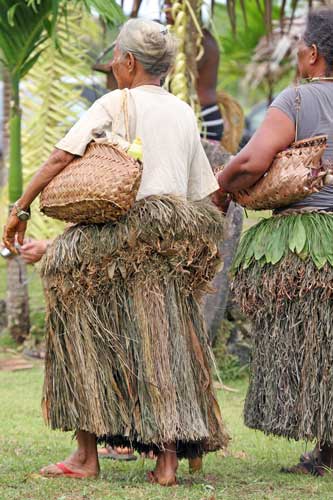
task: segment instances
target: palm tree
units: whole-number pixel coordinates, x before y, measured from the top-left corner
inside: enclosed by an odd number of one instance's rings
[[[11,99],[9,125],[9,157],[8,194],[10,207],[21,196],[23,186],[21,144],[21,133],[20,82],[37,61],[44,49],[44,42],[51,37],[55,45],[59,47],[55,29],[57,21],[66,11],[66,6],[69,1],[61,0],[18,0],[14,2],[10,0],[0,0],[0,49],[3,63],[8,73],[11,92]],[[29,316],[27,282],[25,266],[20,258],[15,256],[8,260],[7,277],[7,305],[8,327],[13,339],[22,343],[29,333]],[[113,0],[82,0],[81,3],[88,9],[95,9],[109,23],[119,22],[122,18],[122,12]]]
[[[41,53],[40,47],[46,38],[51,35],[55,19],[52,9],[58,2],[46,0],[41,3],[28,5],[24,0],[14,3],[9,0],[0,0],[0,46],[2,54],[3,63],[7,71],[11,94],[9,122],[9,157],[8,192],[10,206],[21,196],[22,190],[21,131],[21,117],[19,87],[20,81],[33,65]],[[19,257],[8,258],[7,277],[7,318],[9,331],[14,339],[18,342],[23,342],[29,332],[29,314],[27,282],[25,265]]]

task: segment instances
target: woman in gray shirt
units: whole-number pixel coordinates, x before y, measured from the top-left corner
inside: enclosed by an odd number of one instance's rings
[[[272,434],[294,439],[317,440],[315,453],[301,457],[301,462],[285,471],[323,475],[326,466],[333,467],[333,245],[333,188],[327,186],[318,192],[260,222],[244,234],[234,266],[236,274],[234,284],[235,293],[243,309],[253,320],[253,354],[250,385],[245,405],[245,422],[247,426]],[[298,68],[301,76],[310,82],[300,86],[301,105],[298,139],[324,134],[328,135],[328,146],[324,156],[327,161],[333,161],[333,9],[313,10],[308,17],[306,30],[299,45]],[[277,97],[271,106],[262,125],[248,144],[226,167],[219,176],[220,198],[226,193],[232,193],[251,186],[267,171],[276,153],[288,147],[295,140],[296,118],[295,101],[296,93],[294,88],[288,88]]]

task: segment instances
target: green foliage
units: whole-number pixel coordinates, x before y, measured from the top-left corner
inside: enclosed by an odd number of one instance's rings
[[[2,54],[2,59],[3,63],[7,68],[12,78],[19,80],[29,71],[38,58],[42,50],[43,42],[51,35],[54,28],[57,17],[56,15],[59,4],[59,0],[44,0],[41,2],[34,2],[23,0],[16,1],[13,5],[13,0],[0,0],[0,47]]]
[[[222,321],[213,346],[213,351],[216,361],[216,365],[220,376],[223,382],[228,381],[234,381],[244,377],[247,373],[247,366],[242,366],[238,357],[228,352],[227,344],[232,331],[235,326],[234,322],[225,319]]]
[[[214,34],[217,38],[220,46],[221,54],[221,59],[219,69],[219,86],[231,94],[238,99],[244,92],[241,87],[241,84],[246,72],[246,66],[250,61],[254,50],[260,39],[265,35],[266,31],[262,16],[255,1],[246,3],[246,21],[245,21],[240,4],[237,4],[235,12],[237,27],[236,33],[233,33],[232,27],[229,22],[226,6],[222,5],[216,5],[214,17]],[[278,18],[278,8],[273,9],[273,18]],[[266,94],[263,88],[259,90],[260,97]],[[256,89],[253,96],[256,101],[258,98],[258,92]]]
[[[9,331],[6,327],[5,329],[1,331],[0,340],[0,352],[2,348],[3,349],[7,350],[8,349],[17,350],[18,346],[17,342],[14,340]]]
[[[217,35],[221,50],[221,59],[219,71],[219,84],[227,91],[236,89],[240,80],[245,72],[245,65],[249,63],[252,53],[260,38],[264,35],[265,31],[261,16],[254,2],[247,4],[247,23],[246,25],[240,8],[236,9],[236,14],[238,22],[237,34],[233,34],[232,29],[228,21],[226,8],[222,5],[215,5],[214,24],[216,28],[214,35]]]
[[[93,59],[90,53],[91,46],[102,37],[101,28],[87,12],[80,5],[75,8],[68,6],[66,18],[59,19],[56,29],[56,35],[61,45],[61,54],[49,38],[44,44],[44,50],[39,59],[25,80],[22,100],[23,116],[23,128],[22,132],[23,152],[24,182],[27,183],[38,168],[48,157],[56,144],[77,120],[79,112],[91,106],[81,94],[85,78],[91,75]],[[32,207],[33,216],[28,226],[29,235],[37,239],[54,237],[62,231],[64,226],[62,222],[43,216],[39,211],[37,200]]]
[[[333,230],[333,218],[327,215],[323,214],[306,213],[302,214],[277,217],[262,220],[256,225],[250,228],[244,235],[241,241],[234,263],[234,269],[242,268],[247,269],[254,261],[258,261],[261,265],[277,263],[290,252],[294,253],[304,260],[308,258],[312,259],[316,267],[320,270],[327,262],[333,267],[333,251],[331,241],[331,237]]]
[[[126,18],[120,6],[116,2],[115,0],[75,0],[79,3],[83,3],[89,12],[96,11],[101,17],[109,26],[118,26],[124,22]]]
[[[276,17],[276,11],[278,8],[278,17],[281,21],[287,16],[294,17],[298,8],[303,7],[307,5],[311,7],[314,1],[312,0],[251,0],[251,3],[244,0],[226,0],[226,7],[232,28],[233,32],[238,32],[239,12],[245,24],[247,24],[249,7],[251,5],[256,9],[261,18],[263,24],[267,33],[271,32],[272,28],[272,22]],[[325,0],[322,0],[323,5],[327,3]]]

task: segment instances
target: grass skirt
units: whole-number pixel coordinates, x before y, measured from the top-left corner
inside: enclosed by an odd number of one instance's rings
[[[213,394],[210,370],[210,352],[199,298],[205,293],[220,264],[216,245],[222,236],[222,218],[219,212],[210,205],[199,203],[189,203],[173,197],[153,197],[141,201],[117,223],[76,225],[57,238],[46,254],[42,264],[42,273],[48,305],[46,371],[44,389],[44,409],[48,423],[53,429],[72,430],[85,430],[98,436],[99,440],[110,444],[129,445],[141,451],[162,449],[163,443],[176,442],[179,457],[197,456],[203,452],[216,450],[226,445],[228,438],[223,426],[218,405]]]
[[[233,285],[236,297],[242,309],[253,320],[253,349],[250,384],[245,404],[245,422],[247,426],[267,433],[296,439],[317,440],[333,445],[333,270],[332,266],[333,238],[333,216],[326,214],[305,214],[294,216],[281,216],[262,221],[246,233],[241,244],[235,261],[236,273]]]

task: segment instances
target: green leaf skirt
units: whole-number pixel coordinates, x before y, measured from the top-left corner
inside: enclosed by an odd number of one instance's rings
[[[260,222],[245,233],[235,260],[233,287],[236,298],[242,309],[252,320],[253,330],[253,348],[249,389],[245,404],[245,423],[250,427],[271,434],[297,439],[315,440],[333,445],[333,238],[333,215],[321,213],[306,213],[308,214],[273,217]]]

